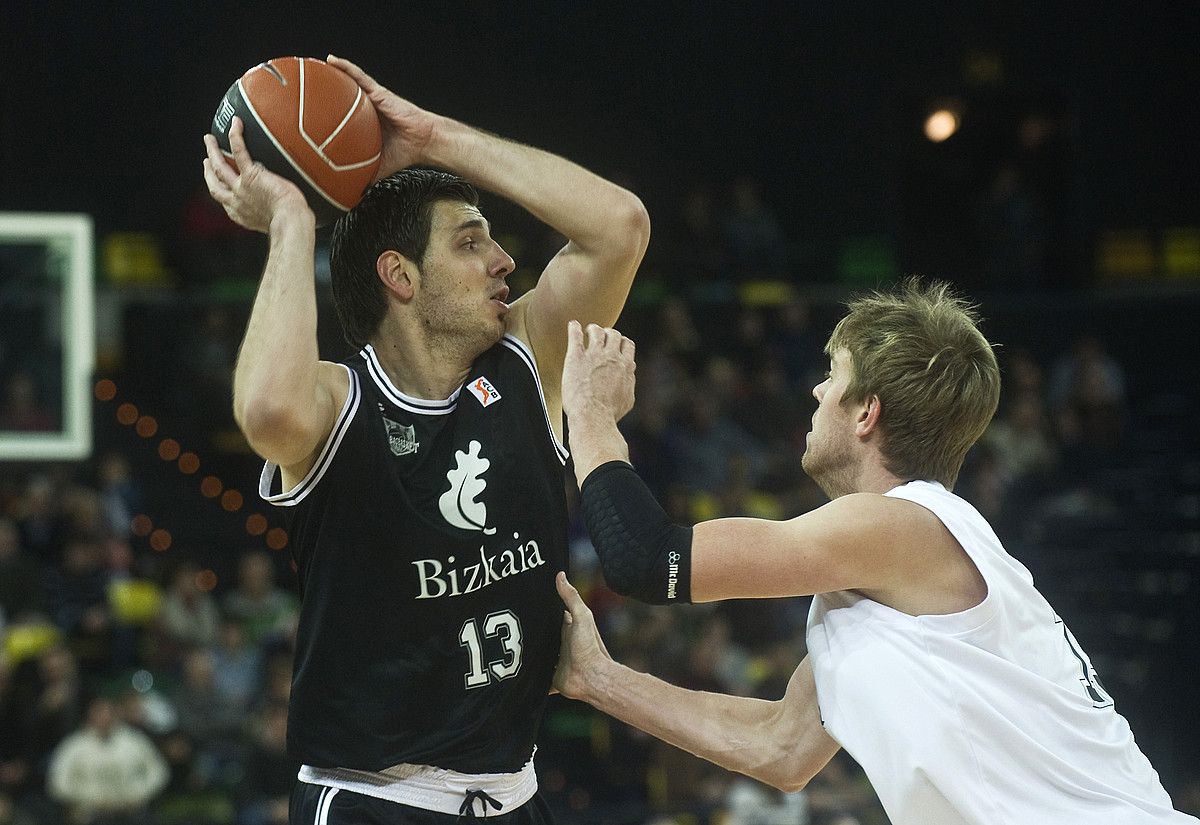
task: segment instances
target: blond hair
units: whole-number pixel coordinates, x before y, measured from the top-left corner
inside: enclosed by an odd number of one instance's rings
[[[904,479],[937,480],[950,489],[956,480],[967,451],[982,434],[996,411],[1000,393],[999,369],[991,345],[978,329],[979,317],[974,307],[955,294],[948,283],[923,283],[914,276],[903,281],[893,293],[876,292],[849,302],[849,312],[836,326],[824,350],[831,356],[839,349],[848,351],[853,372],[842,402],[855,404],[877,395],[881,404],[881,450],[887,470]]]

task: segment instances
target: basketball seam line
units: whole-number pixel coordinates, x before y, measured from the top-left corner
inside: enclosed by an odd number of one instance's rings
[[[349,211],[349,207],[343,205],[333,198],[300,167],[290,153],[289,154],[266,126],[243,87],[241,78],[237,83],[243,100],[262,131],[271,141],[296,172],[319,194],[332,205],[343,212]],[[231,152],[228,157],[233,157]]]
[[[305,129],[304,123],[305,99],[305,62],[302,58],[299,65],[300,93],[298,115],[297,131],[317,154],[329,166],[335,171],[342,172],[366,167],[375,162],[379,157],[379,153],[369,159],[352,164],[342,165],[335,162],[324,152],[324,147],[334,139],[354,113],[362,96],[362,91],[360,87],[355,101],[339,125],[323,144],[318,145]]]

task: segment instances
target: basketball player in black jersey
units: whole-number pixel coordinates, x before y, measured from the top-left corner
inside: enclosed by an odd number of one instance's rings
[[[290,706],[288,750],[303,763],[290,810],[293,823],[439,823],[467,814],[515,824],[549,821],[532,769],[534,739],[558,657],[561,611],[553,577],[567,562],[560,385],[568,319],[611,325],[619,314],[649,237],[649,220],[638,197],[558,156],[500,139],[417,107],[381,86],[350,62],[329,57],[370,95],[385,129],[381,178],[334,229],[331,257],[334,302],[347,339],[361,351],[343,365],[321,361],[317,351],[313,216],[298,188],[251,162],[238,122],[229,135],[239,174],[226,165],[212,136],[206,136],[205,177],[212,195],[238,224],[269,235],[269,256],[236,365],[233,396],[236,420],[254,450],[266,460],[259,492],[286,511],[303,600]],[[505,278],[515,266],[477,207],[475,185],[510,199],[569,239],[532,290],[509,306]]]

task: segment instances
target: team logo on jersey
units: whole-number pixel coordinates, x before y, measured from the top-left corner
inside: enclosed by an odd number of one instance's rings
[[[490,468],[490,461],[480,455],[481,443],[472,439],[466,451],[455,451],[456,466],[447,473],[448,488],[439,499],[439,508],[446,521],[453,526],[469,530],[480,531],[487,535],[494,535],[496,527],[487,527],[487,509],[485,504],[477,499],[486,488],[486,482],[480,477]]]
[[[385,425],[391,451],[397,457],[414,453],[418,451],[420,445],[415,436],[415,430],[413,426],[401,424],[383,416],[383,421]],[[381,413],[385,410],[380,403],[378,407]]]
[[[479,378],[469,383],[468,386],[473,396],[477,398],[484,408],[501,399],[501,395],[485,377],[481,376]]]

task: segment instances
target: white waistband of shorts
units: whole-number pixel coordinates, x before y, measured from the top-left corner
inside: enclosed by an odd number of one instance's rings
[[[538,787],[532,757],[517,773],[467,774],[430,766],[402,764],[377,772],[338,768],[330,769],[302,766],[297,777],[300,781],[337,788],[402,804],[443,813],[458,815],[468,791],[483,791],[502,806],[499,811],[480,800],[475,801],[475,814],[480,818],[509,813],[533,797]]]

